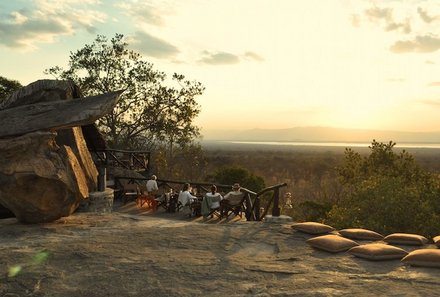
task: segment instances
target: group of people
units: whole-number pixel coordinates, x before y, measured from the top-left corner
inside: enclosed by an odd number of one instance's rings
[[[234,205],[240,202],[243,194],[240,190],[241,186],[237,183],[235,183],[232,188],[232,190],[223,197],[217,190],[216,185],[212,185],[209,192],[205,194],[201,203],[200,209],[202,216],[207,217],[214,210],[219,210],[220,206],[222,200],[225,200]],[[178,200],[183,207],[187,206],[191,210],[190,206],[198,202],[198,198],[191,193],[191,189],[192,189],[190,184],[185,184],[182,190],[179,194]],[[198,208],[193,208],[191,215],[197,215],[193,212]]]
[[[238,182],[232,186],[232,190],[223,197],[217,190],[217,186],[212,185],[209,192],[204,195],[201,205],[201,214],[206,218],[212,211],[220,208],[220,204],[222,200],[228,200],[232,204],[237,204],[242,198],[243,193],[240,190],[241,188]],[[193,193],[192,187],[189,183],[185,183],[182,189],[179,193],[178,197],[178,201],[182,205],[184,209],[189,210],[191,216],[197,215],[194,212],[194,208],[191,208],[191,205],[193,205],[199,201],[197,197]],[[146,184],[146,190],[149,195],[155,195],[159,201],[162,199],[160,195],[158,195],[158,190],[157,177],[153,174]]]

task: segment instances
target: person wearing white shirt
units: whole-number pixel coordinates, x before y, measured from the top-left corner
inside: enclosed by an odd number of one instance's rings
[[[197,201],[197,197],[192,195],[190,192],[192,188],[190,184],[189,183],[185,183],[182,190],[179,194],[178,200],[181,204],[184,207],[188,206],[188,209],[190,209],[189,206],[192,202]]]
[[[152,193],[154,194],[156,190],[157,191],[158,191],[158,187],[156,179],[158,178],[154,175],[152,175],[150,179],[150,180],[147,181],[146,185],[146,189],[149,194]]]
[[[210,213],[214,213],[212,211],[220,208],[220,202],[223,198],[221,194],[217,192],[217,188],[214,184],[211,187],[211,192],[206,193],[204,198],[203,199],[202,203],[201,210],[202,215],[206,218]]]

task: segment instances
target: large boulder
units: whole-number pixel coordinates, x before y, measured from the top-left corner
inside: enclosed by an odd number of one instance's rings
[[[9,139],[0,139],[0,150],[2,157],[0,161],[0,203],[13,212],[19,221],[31,223],[49,222],[71,214],[76,210],[81,200],[86,198],[89,192],[85,176],[78,160],[70,147],[66,146],[58,146],[55,141],[56,133],[48,132],[35,132]]]
[[[81,93],[78,87],[72,81],[50,80],[39,80],[20,89],[13,93],[0,103],[0,109],[7,113],[4,120],[8,120],[8,115],[11,115],[13,110],[22,106],[37,106],[41,103],[65,100],[70,101],[81,97]],[[97,186],[97,178],[98,174],[97,169],[93,161],[84,139],[82,132],[81,127],[73,127],[57,131],[56,143],[62,148],[66,146],[70,148],[68,154],[74,154],[86,180],[87,190],[91,192],[96,190]],[[15,199],[21,199],[19,196]],[[5,203],[3,206],[7,207]]]
[[[46,80],[38,80],[16,91],[0,102],[0,110],[26,105],[45,102],[63,100],[81,97],[79,88],[70,80]]]
[[[97,119],[110,112],[117,103],[120,91],[78,99],[82,96],[79,88],[71,81],[49,80],[39,80],[13,93],[0,103],[0,162],[0,205],[12,211],[20,221],[32,223],[53,221],[63,216],[67,216],[76,210],[82,199],[87,198],[88,193],[96,190],[98,173],[83,136],[81,126],[93,124]]]
[[[81,127],[74,127],[72,128],[58,131],[58,134],[56,138],[56,143],[61,146],[64,145],[70,147],[75,155],[82,169],[86,179],[88,188],[90,192],[96,191],[97,185],[97,180],[98,172],[94,162],[89,151],[86,143],[84,139]]]

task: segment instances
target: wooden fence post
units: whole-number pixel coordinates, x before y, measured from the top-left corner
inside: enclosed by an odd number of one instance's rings
[[[260,200],[258,195],[255,199],[255,202],[253,208],[255,212],[255,216],[257,221],[260,221]]]
[[[272,216],[280,216],[279,199],[279,188],[276,188],[274,194],[274,198],[272,212]]]

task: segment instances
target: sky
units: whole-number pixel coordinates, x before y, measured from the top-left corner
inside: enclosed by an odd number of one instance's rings
[[[202,83],[207,89],[198,99],[202,110],[195,123],[202,128],[202,134],[211,131],[235,129],[277,129],[315,126],[424,132],[440,130],[440,1],[409,0],[405,1],[323,0],[168,0],[161,1],[131,0],[18,0],[12,1],[0,0],[0,75],[20,82],[25,85],[39,79],[51,79],[42,72],[52,66],[67,66],[70,53],[92,43],[98,33],[111,38],[117,33],[124,34],[133,50],[137,51],[158,70],[163,71],[170,76],[175,72]]]

